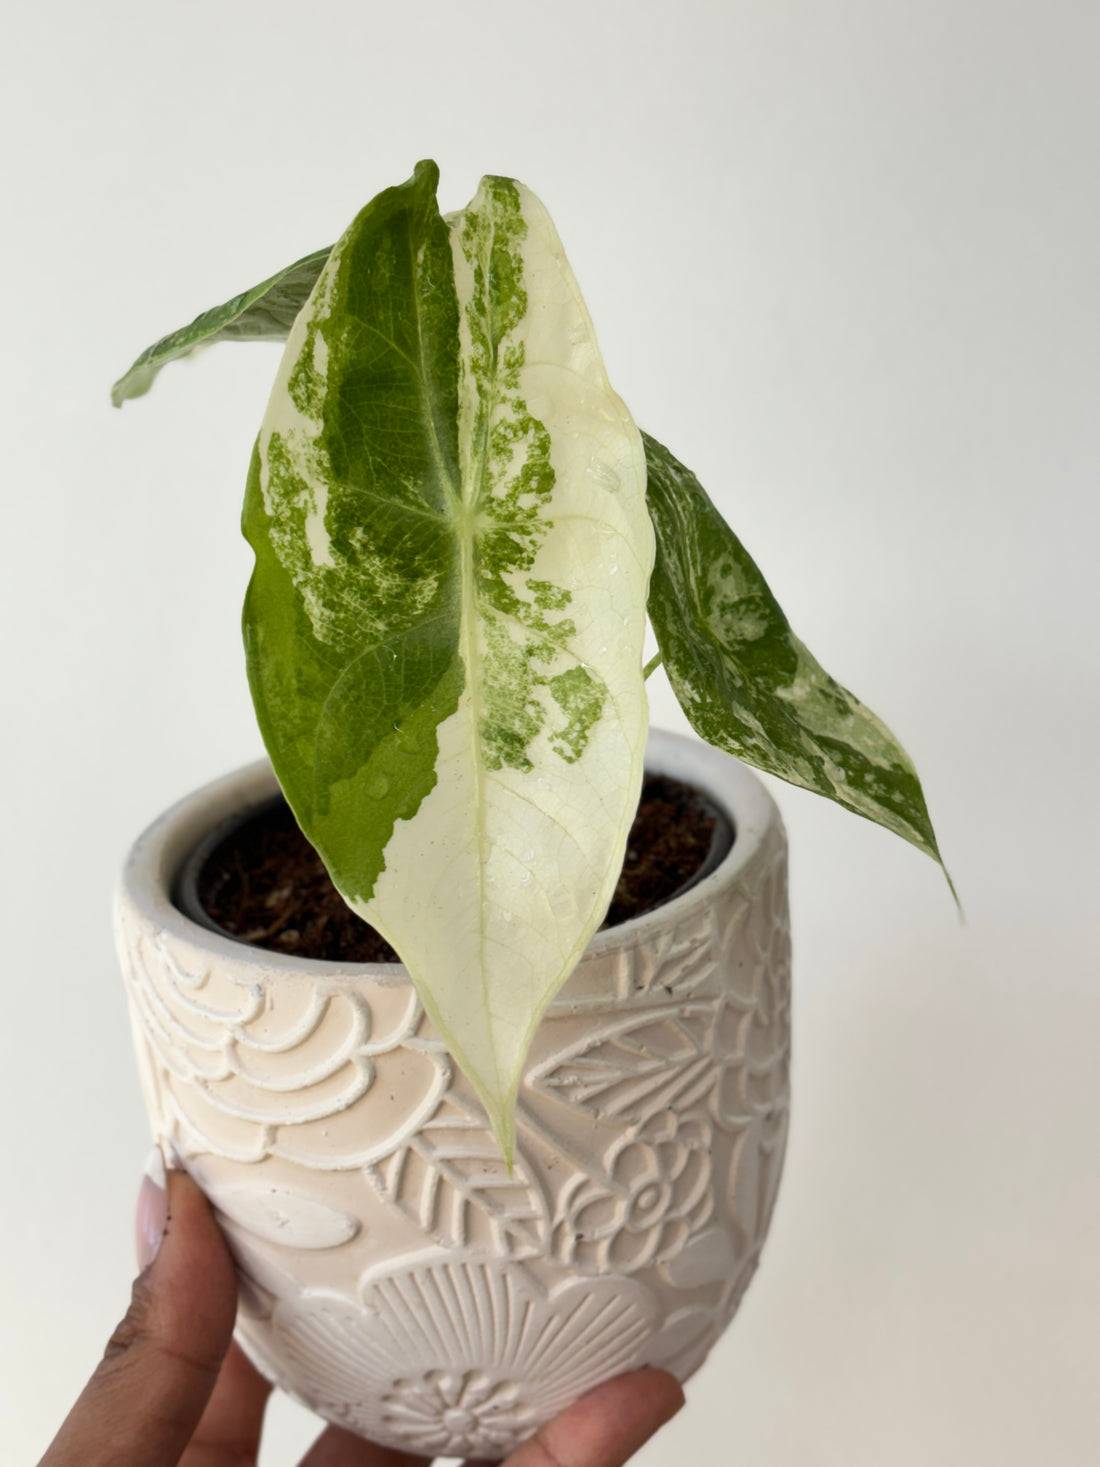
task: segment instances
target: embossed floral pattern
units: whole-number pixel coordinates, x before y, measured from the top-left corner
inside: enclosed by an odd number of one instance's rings
[[[152,1127],[213,1196],[243,1278],[237,1336],[259,1369],[324,1416],[364,1436],[419,1455],[502,1457],[595,1382],[642,1364],[663,1363],[683,1379],[699,1365],[735,1309],[759,1259],[781,1173],[787,1123],[790,974],[782,828],[756,794],[745,808],[740,866],[704,900],[675,906],[627,947],[597,946],[584,960],[537,1030],[518,1102],[516,1165],[505,1169],[472,1092],[450,1062],[401,973],[293,967],[243,949],[213,951],[124,882],[117,923]],[[723,761],[717,786],[738,824],[746,776]],[[148,866],[172,864],[154,844],[142,858]]]
[[[435,1110],[450,1075],[450,1062],[441,1046],[416,1039],[423,1012],[411,987],[400,990],[376,986],[370,1001],[354,980],[296,978],[295,982],[258,982],[242,960],[203,964],[185,945],[161,934],[154,940],[120,922],[120,942],[147,1093],[158,1134],[169,1138],[182,1156],[211,1152],[250,1164],[274,1155],[332,1170],[362,1166],[412,1132]],[[387,1075],[402,1074],[401,1102]],[[371,1105],[370,1124],[361,1125],[364,1103]]]
[[[507,1454],[547,1419],[595,1384],[641,1364],[659,1321],[652,1293],[629,1280],[567,1280],[547,1290],[522,1266],[445,1253],[430,1261],[364,1283],[361,1303],[320,1291],[299,1301],[280,1300],[257,1355],[280,1380],[291,1380],[325,1415],[374,1440],[411,1452],[454,1456]],[[253,1326],[244,1322],[245,1344]]]
[[[716,1007],[709,1050],[714,1070],[713,1113],[720,1127],[738,1133],[757,1121],[774,1131],[782,1120],[789,1092],[789,1047],[790,940],[786,903],[785,852],[781,849],[774,852],[752,909],[752,917],[745,932],[742,951]]]
[[[683,1117],[668,1109],[635,1135],[623,1137],[611,1150],[607,1179],[586,1177],[567,1195],[564,1218],[555,1232],[558,1252],[562,1260],[585,1272],[632,1272],[670,1257],[710,1216],[714,1205],[711,1193],[710,1122],[698,1116]]]
[[[482,1371],[434,1370],[414,1379],[400,1379],[382,1402],[386,1419],[412,1450],[428,1454],[448,1452],[456,1444],[476,1439],[483,1444],[480,1450],[506,1452],[514,1441],[533,1431],[533,1411],[521,1398],[521,1383],[495,1379]]]

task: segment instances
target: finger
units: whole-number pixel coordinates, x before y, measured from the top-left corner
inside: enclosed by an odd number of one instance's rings
[[[256,1461],[266,1405],[272,1389],[270,1384],[252,1365],[238,1345],[233,1342],[224,1360],[212,1395],[187,1448],[180,1461],[180,1467],[243,1467]]]
[[[329,1426],[317,1439],[300,1463],[300,1467],[429,1467],[431,1459],[413,1455],[391,1448],[377,1445],[339,1427]]]
[[[158,1253],[135,1281],[130,1308],[113,1335],[102,1360],[39,1467],[168,1467],[177,1463],[208,1402],[231,1338],[236,1306],[236,1285],[232,1261],[204,1197],[184,1173],[169,1171],[162,1206],[165,1226]],[[146,1233],[157,1212],[156,1187],[147,1179],[140,1200]]]
[[[679,1411],[685,1401],[681,1385],[670,1373],[656,1369],[647,1369],[609,1380],[584,1396],[562,1414],[545,1425],[536,1435],[508,1458],[503,1467],[621,1467],[664,1424]]]

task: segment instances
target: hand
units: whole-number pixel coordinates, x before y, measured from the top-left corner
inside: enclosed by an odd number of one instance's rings
[[[234,1265],[204,1197],[184,1173],[171,1171],[164,1186],[147,1176],[139,1200],[137,1231],[140,1274],[134,1285],[130,1308],[110,1340],[103,1358],[38,1467],[254,1467],[270,1387],[231,1340],[236,1308]],[[546,1425],[502,1467],[621,1467],[683,1404],[682,1388],[669,1373],[647,1369],[602,1384]],[[372,1444],[335,1426],[327,1427],[307,1453],[300,1467],[423,1467],[424,1459]]]

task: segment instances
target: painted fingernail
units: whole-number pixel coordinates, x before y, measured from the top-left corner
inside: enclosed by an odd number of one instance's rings
[[[139,1269],[143,1272],[156,1258],[164,1235],[167,1219],[167,1193],[164,1157],[159,1147],[154,1147],[148,1159],[139,1193],[135,1223],[136,1250]]]

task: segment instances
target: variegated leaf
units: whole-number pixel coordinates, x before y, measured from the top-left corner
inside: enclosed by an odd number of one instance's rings
[[[141,353],[126,373],[112,386],[112,403],[119,408],[125,400],[142,396],[149,391],[159,371],[169,362],[188,355],[197,348],[224,339],[247,340],[285,340],[294,321],[313,288],[331,249],[323,249],[303,258],[252,288],[201,314],[192,323],[165,336]]]
[[[248,667],[260,726],[287,799],[347,901],[397,947],[446,1043],[477,1089],[507,1155],[520,1067],[537,1021],[600,922],[611,897],[639,792],[647,721],[641,658],[651,547],[641,438],[607,380],[581,296],[545,209],[515,181],[489,177],[468,209],[444,221],[435,204],[435,165],[420,164],[413,180],[374,199],[337,245],[292,331],[253,459],[243,523],[257,560],[244,612]]]
[[[509,1168],[485,1125],[484,1116],[468,1107],[453,1092],[445,1096],[437,1112],[391,1156],[367,1168],[378,1192],[441,1244],[454,1248],[480,1248],[516,1259],[544,1253],[549,1235],[549,1213],[546,1200],[523,1155],[517,1154]]]
[[[834,681],[795,635],[755,563],[713,505],[695,476],[655,439],[644,434],[648,471],[648,502],[658,546],[648,608],[670,682],[693,728],[708,742],[763,770],[827,797],[897,833],[942,863],[918,776],[907,754],[887,727],[849,691]]]

